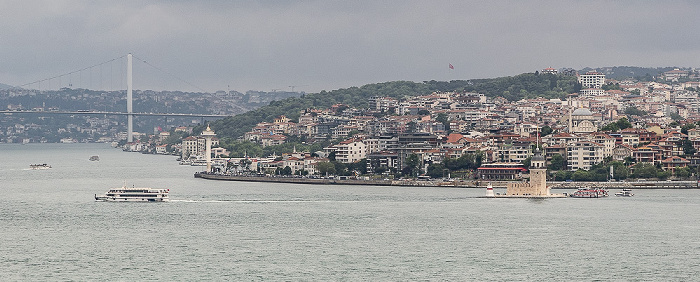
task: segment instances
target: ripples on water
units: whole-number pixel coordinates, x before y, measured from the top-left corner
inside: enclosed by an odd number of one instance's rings
[[[100,144],[0,145],[0,189],[3,195],[0,199],[0,280],[379,280],[388,281],[425,280],[531,280],[657,280],[664,281],[695,280],[700,269],[697,214],[700,209],[698,190],[636,190],[633,198],[524,200],[520,199],[478,199],[485,191],[473,189],[289,185],[283,184],[222,182],[193,179],[192,173],[201,168],[178,166],[173,157],[125,153]],[[93,195],[124,184],[131,185],[170,188],[172,201],[168,203],[112,203],[94,202]],[[39,171],[25,170],[32,163],[49,163],[54,169]],[[100,155],[100,162],[87,161],[91,155]]]

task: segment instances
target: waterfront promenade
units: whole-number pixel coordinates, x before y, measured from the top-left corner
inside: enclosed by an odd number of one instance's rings
[[[234,175],[214,174],[199,172],[194,174],[194,178],[199,178],[213,180],[232,181],[255,182],[266,182],[300,184],[341,185],[387,186],[431,187],[483,188],[485,188],[490,182],[494,188],[505,188],[510,181],[496,181],[460,180],[419,180],[405,179],[399,180],[377,179],[362,179],[338,177],[336,178],[315,178],[293,177],[279,177],[244,175]],[[575,189],[586,187],[608,189],[698,189],[698,182],[694,181],[645,181],[643,182],[547,182],[552,189]]]

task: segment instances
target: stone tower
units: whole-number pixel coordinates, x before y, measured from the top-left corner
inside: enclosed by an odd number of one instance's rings
[[[530,167],[529,166],[530,174],[530,183],[533,189],[533,195],[541,196],[545,196],[550,194],[550,190],[546,184],[546,174],[547,170],[546,166],[546,162],[539,148],[537,148],[535,153],[531,160]]]
[[[535,153],[531,160],[529,169],[530,173],[530,182],[514,183],[508,183],[507,186],[506,197],[551,197],[550,190],[546,184],[546,173],[547,169],[545,164],[545,160],[539,148],[537,148]]]

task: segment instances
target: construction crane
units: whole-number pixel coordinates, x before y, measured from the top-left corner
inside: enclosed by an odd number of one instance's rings
[[[294,92],[294,88],[296,87],[300,87],[307,86],[309,85],[290,85],[289,87],[291,88],[291,92]]]

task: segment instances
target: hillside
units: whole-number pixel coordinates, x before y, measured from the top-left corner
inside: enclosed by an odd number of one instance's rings
[[[561,76],[546,74],[525,73],[517,76],[486,79],[442,81],[426,81],[421,83],[406,81],[399,81],[369,84],[359,87],[353,87],[322,92],[272,102],[268,105],[252,111],[212,122],[211,125],[220,137],[238,138],[247,132],[259,122],[270,122],[279,115],[285,115],[293,120],[298,118],[302,110],[310,108],[323,109],[339,103],[345,104],[351,107],[366,108],[368,99],[373,96],[380,96],[401,99],[406,97],[424,95],[437,91],[444,92],[453,91],[482,93],[489,97],[503,97],[512,101],[527,98],[545,97],[550,98],[561,98],[580,89],[577,85],[575,77]],[[200,127],[194,131],[199,133],[204,128]]]

